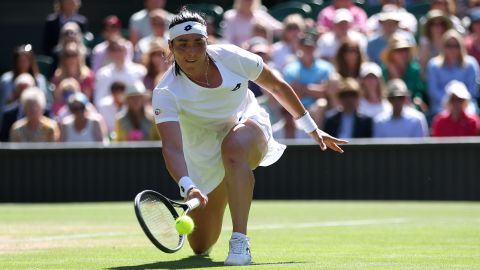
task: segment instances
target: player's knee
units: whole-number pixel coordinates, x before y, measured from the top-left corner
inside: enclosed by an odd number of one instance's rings
[[[244,154],[244,149],[242,145],[240,143],[233,139],[227,139],[223,141],[221,148],[221,152],[223,161],[226,166],[237,164],[243,161],[245,161]]]

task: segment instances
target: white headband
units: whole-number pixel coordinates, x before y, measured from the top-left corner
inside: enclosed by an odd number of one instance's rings
[[[207,37],[207,31],[206,26],[200,23],[193,21],[189,21],[176,25],[169,29],[169,39],[172,40],[181,35],[190,34],[199,34],[203,36]]]

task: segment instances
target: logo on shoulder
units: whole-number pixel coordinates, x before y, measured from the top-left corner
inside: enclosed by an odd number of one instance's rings
[[[154,114],[158,116],[159,114],[160,116],[161,110],[157,108],[156,110],[155,108]]]
[[[241,85],[241,83],[237,83],[239,84],[236,84],[235,88],[234,88],[230,91],[235,91],[239,89],[240,89]]]
[[[190,25],[186,25],[188,26],[185,26],[184,30],[187,31],[188,31],[192,29],[192,26]]]

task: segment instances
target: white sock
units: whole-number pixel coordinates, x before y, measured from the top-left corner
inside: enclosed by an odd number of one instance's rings
[[[243,239],[247,239],[247,235],[237,232],[233,232],[232,235],[231,239],[232,238]]]

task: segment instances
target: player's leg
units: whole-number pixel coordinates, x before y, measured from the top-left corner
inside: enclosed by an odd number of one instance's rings
[[[248,238],[246,236],[249,211],[253,195],[254,183],[254,176],[252,170],[257,167],[267,150],[267,144],[266,139],[261,129],[253,122],[250,120],[242,124],[240,124],[233,128],[225,138],[222,144],[222,157],[225,170],[225,175],[224,179],[228,196],[228,201],[232,219],[233,229],[232,239],[230,241],[230,248],[229,255],[224,264],[237,265],[249,264],[251,260]]]
[[[192,234],[188,235],[188,240],[191,247],[195,254],[202,254],[206,255],[218,239],[221,232],[223,218],[225,209],[227,202],[227,195],[224,182],[221,182],[219,186],[215,188],[212,192],[208,194],[208,202],[204,209],[200,207],[189,213],[195,223],[195,228]]]

